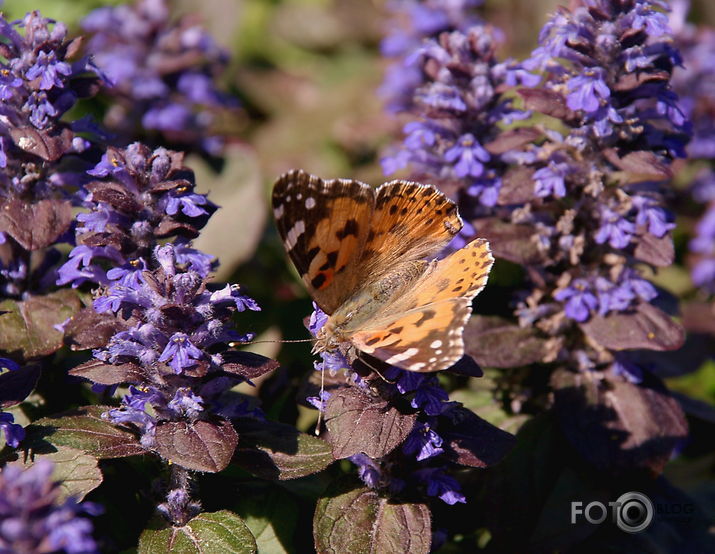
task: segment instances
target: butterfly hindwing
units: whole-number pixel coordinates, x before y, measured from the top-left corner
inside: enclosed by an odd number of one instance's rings
[[[299,170],[283,174],[275,184],[273,192],[273,207],[275,219],[286,249],[310,294],[323,311],[330,314],[346,300],[356,289],[365,276],[361,266],[356,265],[369,231],[369,224],[374,205],[374,190],[369,186],[354,180],[324,180]]]
[[[437,262],[434,270],[425,274],[415,288],[413,305],[407,308],[415,307],[449,298],[466,297],[471,301],[485,286],[494,260],[487,241],[483,239],[475,239],[469,244]]]
[[[482,289],[486,283],[493,261],[487,242],[477,238],[465,247],[436,262],[410,287],[409,291],[374,315],[374,324],[371,329],[357,332],[350,338],[356,348],[386,362],[409,370],[424,372],[441,370],[451,366],[462,357],[464,350],[462,337],[463,329],[471,313],[471,301]]]
[[[382,329],[356,333],[350,340],[356,348],[387,363],[412,371],[428,372],[446,369],[455,363],[463,356],[464,350],[462,331],[471,313],[471,302],[465,298],[457,298],[449,300],[444,300],[397,315]]]

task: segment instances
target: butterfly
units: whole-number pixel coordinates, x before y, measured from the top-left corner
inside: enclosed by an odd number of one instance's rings
[[[427,260],[442,251],[463,226],[455,204],[433,186],[400,180],[385,183],[376,189],[358,181],[346,179],[325,180],[300,170],[292,170],[282,175],[275,183],[272,196],[274,217],[286,249],[314,301],[329,317],[315,339],[314,353],[338,350],[352,359],[368,356],[410,371],[429,372],[447,369],[464,355],[463,330],[470,316],[472,299],[484,288],[493,262],[487,240],[477,239],[440,260]]]

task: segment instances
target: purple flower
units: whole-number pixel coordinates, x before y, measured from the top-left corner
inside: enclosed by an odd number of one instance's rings
[[[183,370],[193,366],[203,357],[203,352],[192,344],[188,336],[183,333],[176,333],[169,339],[170,340],[157,361],[164,362],[168,361],[175,373],[180,374]]]
[[[90,193],[84,204],[92,211],[77,216],[80,222],[75,231],[75,239],[78,245],[70,254],[70,258],[59,270],[60,277],[57,283],[61,285],[69,283],[76,287],[87,281],[104,284],[109,281],[106,271],[107,262],[129,271],[147,267],[153,250],[159,240],[174,237],[177,246],[174,252],[179,263],[186,264],[203,275],[208,275],[216,263],[213,257],[186,246],[184,235],[196,235],[216,208],[205,196],[193,192],[193,174],[183,166],[183,154],[160,148],[153,151],[140,143],[134,143],[123,149],[110,147],[97,165],[86,173],[104,180],[91,182],[87,187]],[[108,196],[122,195],[123,202],[106,201]],[[121,251],[115,246],[121,244]]]
[[[483,174],[484,167],[482,162],[488,162],[490,159],[490,155],[471,134],[467,134],[460,137],[456,144],[445,152],[444,157],[446,161],[454,164],[453,171],[457,177],[468,177],[466,176],[478,177]]]
[[[71,66],[67,63],[57,59],[55,52],[51,52],[39,51],[35,64],[28,69],[25,75],[28,80],[33,80],[40,78],[39,88],[43,90],[48,90],[54,87],[62,87],[63,85],[60,75],[66,76],[71,75],[72,71]]]
[[[361,480],[369,487],[375,489],[379,487],[382,477],[380,467],[376,462],[366,455],[361,453],[350,456],[349,460],[358,466],[358,474]]]
[[[675,227],[674,223],[670,222],[672,215],[656,201],[652,198],[640,196],[634,196],[633,201],[634,205],[638,211],[636,217],[636,224],[646,226],[649,233],[661,239],[667,233]]]
[[[51,477],[54,467],[52,463],[40,458],[30,467],[25,469],[19,464],[9,464],[0,471],[0,547],[5,552],[49,552],[60,551],[70,553],[84,553],[99,552],[92,535],[92,523],[83,515],[96,515],[101,513],[101,506],[87,502],[79,503],[71,497],[61,502],[59,483],[52,481]]]
[[[170,215],[176,215],[179,210],[186,215],[190,217],[196,217],[209,213],[200,206],[207,204],[208,201],[204,195],[192,194],[179,196],[175,196],[170,194],[166,203],[166,213]]]
[[[618,359],[612,364],[611,369],[615,375],[624,378],[631,383],[638,384],[643,381],[643,369],[636,364],[625,360],[620,360]]]
[[[593,239],[599,244],[603,244],[607,242],[613,249],[622,249],[628,246],[636,229],[634,224],[609,208],[602,208],[600,220],[601,224]]]
[[[240,287],[227,284],[224,288],[211,294],[210,298],[212,303],[230,302],[234,304],[239,312],[245,311],[246,309],[254,311],[261,311],[260,307],[255,300],[240,293]]]
[[[328,391],[321,390],[318,396],[308,397],[307,396],[306,401],[321,412],[324,412],[326,408],[326,404],[331,395]]]
[[[422,82],[422,73],[419,69],[413,53],[420,48],[425,39],[436,37],[441,33],[456,30],[464,31],[479,21],[474,9],[482,4],[481,0],[454,0],[446,2],[442,0],[429,0],[422,2],[411,0],[401,0],[388,3],[388,9],[394,13],[394,17],[388,22],[387,29],[388,34],[381,43],[381,51],[384,56],[395,59],[388,69],[380,93],[386,99],[388,110],[394,112],[407,110],[413,105],[415,90]]]
[[[6,444],[13,448],[17,448],[22,440],[25,438],[25,431],[22,426],[14,423],[14,417],[12,414],[4,412],[0,412],[0,428],[4,435]]]
[[[629,285],[625,283],[618,285],[603,277],[598,277],[595,282],[599,305],[598,314],[604,315],[611,311],[623,311],[629,308],[637,296]]]
[[[461,487],[455,479],[444,473],[444,471],[438,468],[428,468],[416,471],[416,474],[421,481],[426,485],[428,495],[438,497],[446,503],[452,505],[459,503],[466,503],[466,498],[460,492]]]
[[[112,309],[128,327],[112,336],[107,345],[93,351],[94,358],[111,365],[122,365],[133,368],[128,377],[129,394],[125,395],[120,408],[110,410],[102,416],[116,424],[130,425],[139,432],[141,444],[147,449],[154,449],[154,434],[159,421],[175,421],[192,422],[203,417],[232,417],[261,415],[258,409],[242,407],[240,401],[227,401],[223,396],[228,389],[255,376],[244,374],[246,370],[238,354],[229,347],[229,343],[246,340],[246,336],[235,331],[230,324],[232,314],[247,309],[257,309],[255,302],[239,293],[240,287],[230,285],[219,291],[210,292],[207,288],[206,278],[190,269],[180,266],[175,244],[168,243],[155,249],[151,258],[159,266],[152,269],[137,264],[134,268],[115,268],[106,273],[113,282],[94,303],[96,310]],[[222,370],[229,363],[230,371]]]
[[[413,408],[420,409],[426,414],[430,416],[436,416],[442,413],[444,404],[449,398],[447,393],[439,384],[436,378],[432,377],[428,381],[416,388],[414,396],[410,403]]]
[[[194,419],[199,416],[200,413],[204,411],[203,404],[203,399],[199,396],[193,393],[190,388],[182,387],[176,391],[173,398],[168,402],[167,407],[181,417],[185,417],[190,419]]]
[[[583,110],[587,112],[594,112],[601,106],[601,100],[605,100],[610,97],[610,90],[604,80],[603,70],[594,68],[581,75],[575,76],[568,81],[567,86],[569,93],[567,96],[567,103],[568,107],[574,110]]]
[[[560,199],[566,195],[565,177],[570,173],[570,166],[566,163],[557,163],[549,160],[548,165],[535,171],[533,175],[535,182],[535,194],[540,197],[546,197],[552,195]]]
[[[418,422],[413,430],[403,444],[402,449],[405,454],[416,454],[416,460],[421,461],[441,454],[445,451],[441,447],[443,443],[442,439],[427,423]]]
[[[579,322],[586,321],[590,316],[591,311],[595,310],[598,305],[598,299],[590,289],[590,285],[585,280],[579,279],[575,279],[568,287],[557,292],[554,296],[555,299],[565,303],[565,312],[567,316]]]
[[[228,56],[191,17],[173,18],[165,0],[140,0],[134,4],[99,8],[88,15],[82,22],[83,27],[90,35],[88,49],[99,68],[106,73],[111,84],[104,92],[113,99],[113,112],[104,122],[124,138],[124,144],[137,139],[136,134],[141,128],[159,131],[162,136],[161,142],[179,144],[213,155],[221,155],[224,141],[214,131],[219,116],[229,116],[238,102],[217,90],[217,77],[227,68]]]
[[[325,323],[328,319],[328,314],[322,311],[314,301],[313,303],[313,313],[310,314],[310,319],[308,325],[308,329],[311,335],[316,336]]]

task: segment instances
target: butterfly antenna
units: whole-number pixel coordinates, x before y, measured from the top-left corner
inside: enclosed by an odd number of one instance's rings
[[[318,437],[320,433],[320,427],[322,422],[323,410],[326,408],[323,404],[324,380],[325,367],[321,368],[321,384],[320,391],[318,396],[321,408],[319,411],[318,417],[315,428],[314,433]]]
[[[231,346],[240,346],[253,344],[268,343],[297,343],[314,342],[316,341],[315,337],[310,339],[303,339],[281,340],[264,340],[241,342],[234,342],[229,345]]]

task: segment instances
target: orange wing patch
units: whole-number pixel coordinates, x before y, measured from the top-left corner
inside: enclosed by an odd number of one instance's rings
[[[415,286],[415,297],[410,308],[452,298],[463,297],[471,300],[485,287],[494,260],[487,241],[483,239],[476,239],[463,248],[438,261],[434,269],[426,274]]]
[[[273,207],[277,225],[287,251],[313,299],[329,315],[348,298],[365,278],[365,267],[356,265],[369,231],[369,223],[374,207],[374,191],[370,186],[353,180],[324,180],[299,170],[283,174],[275,184],[273,192]]]
[[[462,337],[462,330],[471,313],[471,304],[465,297],[437,302],[400,314],[387,324],[384,329],[355,333],[351,338],[351,342],[360,350],[385,362],[411,371],[428,372],[446,369],[458,361],[464,355],[464,345]]]
[[[432,186],[405,181],[394,181],[378,187],[375,202],[375,208],[361,262],[371,268],[370,275],[383,274],[398,263],[429,258],[444,248],[452,238],[461,230],[463,223],[457,212],[457,206],[443,194]]]

